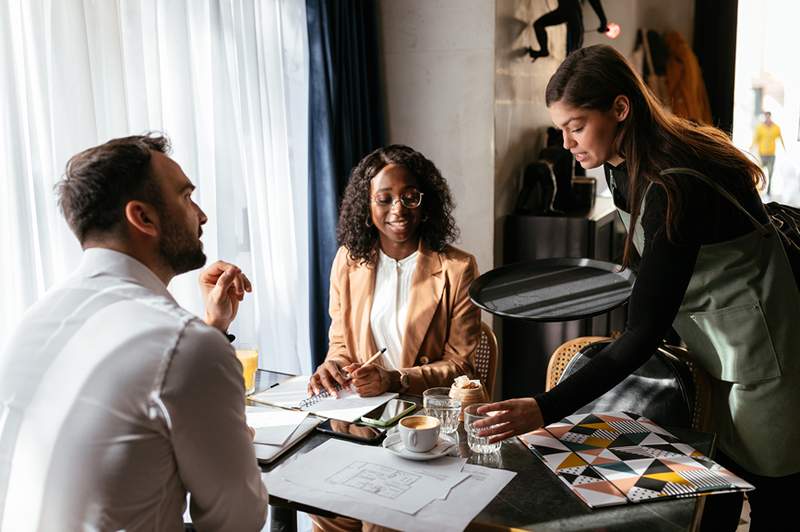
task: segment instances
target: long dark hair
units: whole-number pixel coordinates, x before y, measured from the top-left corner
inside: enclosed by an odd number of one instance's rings
[[[378,230],[368,222],[370,218],[370,182],[382,169],[390,164],[401,165],[416,177],[423,199],[421,206],[423,217],[419,237],[429,249],[440,251],[458,238],[459,232],[452,214],[455,206],[447,183],[432,161],[410,147],[402,145],[391,145],[376,150],[364,157],[353,170],[343,195],[337,229],[337,238],[340,244],[346,246],[350,259],[364,263],[371,263],[375,257],[375,248],[378,241]]]
[[[640,214],[641,197],[648,183],[652,182],[665,188],[667,203],[665,226],[667,237],[674,241],[675,227],[685,201],[685,190],[680,186],[681,178],[674,175],[659,175],[660,171],[672,167],[688,167],[703,172],[726,188],[739,191],[752,190],[764,177],[760,168],[731,143],[727,135],[717,128],[698,125],[664,111],[657,99],[622,55],[610,46],[598,45],[578,50],[569,55],[551,78],[546,89],[546,103],[548,107],[557,101],[573,107],[603,111],[609,111],[619,95],[625,95],[630,103],[629,115],[618,126],[613,148],[626,162],[628,173],[628,209],[631,214],[631,226],[625,241],[624,265],[629,263],[634,225]]]

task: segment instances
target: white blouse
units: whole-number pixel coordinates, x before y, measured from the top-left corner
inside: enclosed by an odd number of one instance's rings
[[[378,261],[370,320],[372,334],[378,349],[386,346],[387,350],[383,357],[386,368],[397,369],[401,368],[402,351],[412,277],[416,267],[418,255],[418,251],[399,261],[389,257],[379,250],[378,255]]]

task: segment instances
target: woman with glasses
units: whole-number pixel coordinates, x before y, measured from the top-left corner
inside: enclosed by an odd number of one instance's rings
[[[480,313],[468,298],[468,287],[478,274],[475,257],[449,245],[459,236],[452,214],[454,206],[448,185],[434,164],[420,153],[407,146],[392,145],[371,152],[353,170],[342,201],[337,236],[341,246],[333,263],[330,281],[330,343],[325,362],[318,368],[309,383],[309,392],[316,393],[324,389],[334,394],[337,387],[351,384],[345,373],[350,373],[355,390],[362,396],[372,396],[391,391],[420,394],[429,387],[448,386],[458,375],[473,375],[473,357],[480,335]],[[361,366],[364,361],[384,346],[387,350],[376,362]]]
[[[457,375],[473,375],[473,355],[480,336],[480,313],[468,298],[468,287],[478,274],[475,257],[449,245],[459,236],[452,214],[454,206],[448,185],[434,164],[420,153],[407,146],[392,145],[374,151],[365,157],[353,170],[342,201],[337,236],[341,246],[334,260],[330,282],[330,314],[329,349],[325,361],[310,379],[309,394],[326,389],[335,395],[338,386],[349,386],[348,372],[357,392],[363,396],[373,396],[389,391],[420,394],[429,387],[449,386]],[[381,527],[343,517],[332,519],[311,515],[315,531],[379,531]],[[361,365],[374,353],[385,346],[386,350],[377,362]]]

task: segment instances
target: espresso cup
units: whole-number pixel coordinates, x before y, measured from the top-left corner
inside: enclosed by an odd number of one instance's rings
[[[415,415],[403,418],[399,423],[398,428],[403,444],[407,450],[420,453],[429,451],[437,445],[441,422],[437,418],[425,415]]]

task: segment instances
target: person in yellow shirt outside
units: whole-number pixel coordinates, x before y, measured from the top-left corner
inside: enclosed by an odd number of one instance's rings
[[[757,126],[754,134],[752,146],[757,146],[761,164],[767,171],[768,177],[767,194],[770,194],[774,167],[776,146],[776,140],[780,139],[781,144],[784,150],[786,149],[781,133],[780,127],[772,121],[770,112],[764,112],[764,121]]]

